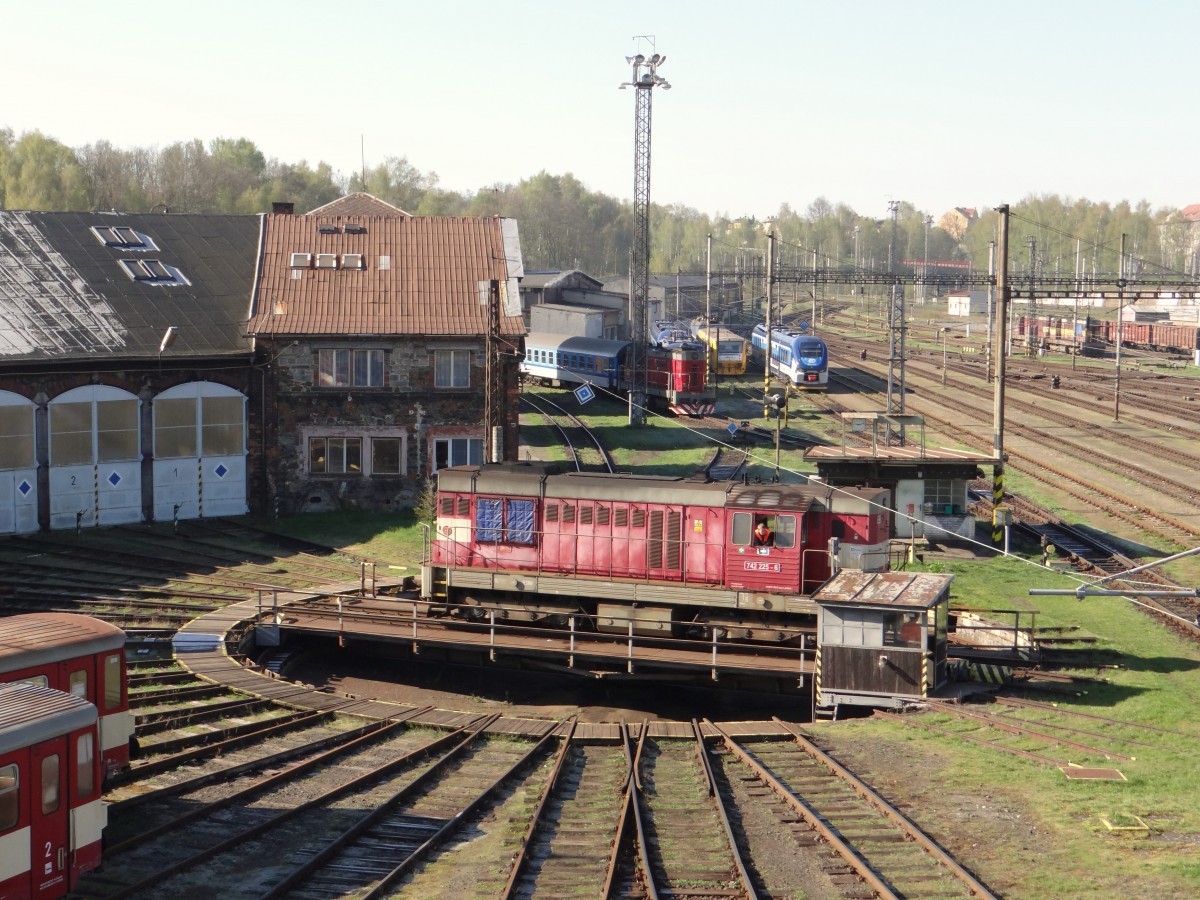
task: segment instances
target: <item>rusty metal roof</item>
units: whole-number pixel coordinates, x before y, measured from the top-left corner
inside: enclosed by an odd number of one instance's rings
[[[867,606],[926,608],[935,605],[948,590],[954,576],[934,573],[875,572],[844,569],[814,593],[811,599],[817,603],[845,604]]]
[[[487,331],[487,307],[480,303],[480,282],[500,281],[503,302],[510,292],[516,302],[516,279],[523,275],[515,220],[491,218],[311,214],[301,216],[274,214],[267,216],[259,278],[248,326],[249,334],[439,335],[478,335]],[[524,334],[522,317],[500,314],[501,333],[512,335]]]

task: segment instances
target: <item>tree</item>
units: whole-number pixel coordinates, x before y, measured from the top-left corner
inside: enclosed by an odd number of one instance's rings
[[[51,211],[84,208],[88,200],[87,180],[74,151],[59,142],[36,131],[27,133],[13,143],[8,130],[2,159],[4,168],[0,173],[0,192],[6,208]]]

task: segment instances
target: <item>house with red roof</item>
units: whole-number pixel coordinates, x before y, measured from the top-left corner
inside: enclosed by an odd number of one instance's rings
[[[251,476],[251,492],[264,506],[288,513],[345,508],[386,510],[415,505],[426,478],[446,466],[517,458],[519,351],[524,330],[517,281],[523,273],[516,221],[499,217],[415,217],[365,194],[355,194],[300,216],[285,208],[264,217],[258,267],[246,328],[261,370],[259,432],[251,435],[253,443],[266,449]]]

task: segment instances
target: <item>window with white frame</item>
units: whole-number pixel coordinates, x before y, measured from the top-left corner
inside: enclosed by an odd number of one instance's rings
[[[318,384],[322,387],[382,387],[384,382],[384,351],[379,349],[367,350],[335,349],[320,349],[318,353]]]
[[[435,351],[435,387],[442,388],[470,388],[470,373],[471,355],[470,350],[441,350]]]
[[[483,440],[478,438],[440,438],[434,440],[434,470],[461,465],[478,465],[482,463],[483,447]]]
[[[373,437],[371,441],[371,474],[402,474],[401,462],[402,443],[399,438]]]
[[[314,437],[309,439],[309,471],[313,474],[343,474],[362,475],[362,439],[345,437]]]

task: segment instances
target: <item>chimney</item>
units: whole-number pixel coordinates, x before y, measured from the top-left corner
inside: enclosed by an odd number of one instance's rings
[[[285,201],[274,201],[272,204],[272,214],[294,215],[294,203]]]

